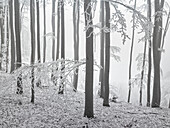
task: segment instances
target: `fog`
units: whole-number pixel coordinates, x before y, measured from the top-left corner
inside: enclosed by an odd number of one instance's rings
[[[121,59],[120,63],[114,60],[116,59],[112,58],[111,57],[110,66],[110,84],[116,88],[116,92],[120,99],[125,101],[127,100],[128,86],[128,76],[129,58],[130,52],[131,40],[127,39],[124,45],[122,41],[121,35],[116,32],[112,32],[111,35],[111,46],[117,46],[121,48],[121,52],[116,55],[119,55]],[[65,9],[65,38],[66,44],[65,49],[66,58],[68,59],[72,59],[74,58],[73,53],[74,47],[73,37],[72,6],[66,4]],[[22,52],[23,56],[22,57],[23,63],[30,63],[30,50],[31,42],[30,44],[29,19],[29,9],[24,11],[26,12],[23,14],[22,27]],[[170,49],[169,51],[170,45],[169,41],[170,39],[170,32],[168,29],[167,35],[165,41],[165,45],[164,47],[165,51],[162,55],[161,63],[162,73],[162,79],[170,70],[170,65],[169,67],[170,61]],[[137,57],[139,53],[143,53],[144,46],[144,42],[138,42],[139,40],[142,36],[142,34],[138,34],[138,30],[136,30],[135,37],[135,42],[133,54],[132,71],[132,78],[134,78],[136,74],[140,73],[137,69],[137,64],[136,57]],[[52,49],[51,51],[52,43],[52,37],[48,34],[52,32],[51,27],[51,4],[49,1],[46,9],[47,23],[47,53],[46,58],[47,56],[47,61],[51,61],[52,59]],[[85,57],[85,38],[84,23],[83,6],[81,7],[80,30],[80,47],[79,45],[80,51],[79,49],[80,59],[86,58]],[[96,36],[95,34],[94,39],[94,57],[98,64],[100,64],[100,37],[99,30],[95,29]],[[120,6],[119,8],[124,12],[127,22],[127,33],[131,39],[132,29],[132,25],[131,21],[132,17],[132,13],[129,12],[124,8]],[[132,90],[132,103],[134,103],[138,104],[139,95],[139,88],[137,84]],[[97,92],[98,84],[99,73],[99,69],[96,66],[95,69],[98,69],[94,74],[94,78],[95,92]],[[99,23],[99,12],[100,6],[98,2],[95,13],[95,15],[93,22],[95,24]],[[83,89],[84,84],[83,79],[84,81],[84,74],[85,73],[81,72],[78,74],[82,77],[79,78],[79,85],[78,85],[80,89]],[[43,49],[43,22],[41,22],[40,26],[41,36],[41,49]],[[39,21],[43,21],[42,6],[41,4],[40,10],[41,16],[40,15],[41,20]],[[143,101],[144,105],[146,104],[145,100],[146,96],[145,95],[146,87],[144,87],[144,96]],[[142,3],[144,1],[142,0],[138,0]],[[165,26],[165,23],[162,25]],[[152,94],[152,90],[151,88],[151,92]],[[166,17],[163,18],[166,19]],[[57,2],[56,5],[57,7]],[[139,6],[141,5],[136,5]],[[42,53],[41,56],[43,55]]]

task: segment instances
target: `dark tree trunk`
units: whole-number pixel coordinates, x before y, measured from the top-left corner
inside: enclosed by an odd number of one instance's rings
[[[21,62],[22,64],[21,59],[21,46],[20,31],[20,13],[19,0],[14,0],[15,9],[14,7],[15,13],[15,28],[16,44],[16,51],[17,55],[16,53],[17,57],[16,66],[17,69],[21,67]],[[21,94],[23,93],[22,82],[22,74],[20,73],[17,79],[17,94]]]
[[[11,48],[11,71],[9,72],[13,72],[15,69],[15,46],[14,37],[14,33],[13,26],[14,28],[13,23],[13,0],[9,0],[9,24],[10,34],[10,38],[11,42],[10,40]]]
[[[3,57],[4,53],[2,51],[3,51],[4,41],[4,23],[3,10],[3,4],[4,3],[0,2],[1,3],[0,8],[0,13],[2,17],[0,19],[0,24],[1,38],[1,52],[0,55],[1,53],[0,62],[0,70],[2,70]]]
[[[30,23],[31,21],[30,25],[31,37],[31,64],[33,65],[35,61],[35,4],[34,0],[30,0]],[[31,83],[31,94],[32,94],[31,98],[31,102],[34,103],[34,96],[35,98],[34,94],[35,90],[34,92],[34,69],[32,66],[31,75],[31,80],[32,78]]]
[[[147,106],[150,107],[150,91],[151,77],[152,62],[151,50],[151,46],[152,48],[151,43],[151,31],[149,31],[149,41],[148,39],[149,44],[148,57],[148,73],[147,88]],[[148,8],[148,9],[147,15],[149,16],[147,16],[150,22],[151,22],[151,0],[147,0]]]
[[[6,49],[7,47],[6,56],[6,74],[8,71],[9,57],[9,24],[8,11],[8,5],[6,8]]]
[[[154,24],[153,39],[153,55],[154,71],[154,77],[153,94],[152,103],[152,107],[160,107],[161,98],[160,81],[160,65],[161,55],[161,51],[159,51],[160,46],[161,46],[162,29],[159,28],[162,28],[162,14],[160,14],[162,7],[163,9],[164,1],[162,0],[160,4],[159,0],[155,0],[155,15],[156,13],[155,18]],[[158,19],[159,17],[159,21]]]
[[[65,1],[61,0],[61,58],[64,59],[65,59],[65,28],[64,13],[64,2]],[[64,67],[65,63],[64,61],[61,63],[62,67],[61,71],[62,73],[61,80],[61,84],[59,86],[59,92],[57,93],[62,94],[64,93],[64,82],[63,78],[65,66]]]
[[[135,15],[134,17],[135,13],[134,11],[133,13],[133,24],[132,37],[132,41],[131,45],[130,54],[129,67],[129,83],[128,81],[129,85],[128,100],[128,104],[130,102],[131,94],[131,87],[132,89],[131,85],[132,87],[131,82],[131,72],[132,64],[132,60],[133,56],[132,58],[133,52],[134,41],[135,31]],[[134,7],[135,10],[136,8],[136,0],[135,0]]]
[[[57,11],[58,12],[57,15],[57,45],[56,56],[56,60],[60,59],[59,58],[59,54],[60,42],[60,32],[61,20],[60,15],[61,17],[61,5],[60,0],[58,0]]]
[[[74,0],[73,11],[73,26],[74,42],[74,60],[77,61],[79,60],[79,16],[80,18],[79,12],[80,14],[79,10],[80,12],[79,7],[79,0]],[[74,74],[73,81],[74,91],[78,90],[77,89],[78,77],[78,71],[79,71],[78,67],[77,67]],[[76,62],[75,63],[76,65]]]
[[[43,53],[43,64],[45,62],[46,58],[46,4],[45,0],[43,0],[43,7],[44,21],[44,34],[43,32],[44,37],[43,40],[44,38],[43,42],[44,40]]]
[[[86,67],[85,84],[85,107],[84,116],[89,118],[93,118],[94,117],[93,108],[93,28],[91,27],[89,27],[87,31],[86,29]],[[91,4],[91,0],[86,0],[85,2],[84,0],[84,4],[85,20],[85,26],[92,25],[93,25],[92,18],[92,10],[91,6],[88,6]]]
[[[145,42],[144,48],[144,52],[143,55],[144,53],[143,57],[143,61],[141,75],[141,79],[140,92],[139,104],[142,106],[142,97],[143,89],[142,91],[143,87],[143,83],[144,73],[145,65],[146,53],[147,39]]]
[[[109,106],[107,107],[111,106],[109,104],[109,78],[110,62],[110,31],[105,34],[106,35],[105,42],[105,58],[104,73],[104,95],[103,106]],[[105,2],[106,14],[106,26],[109,30],[110,28],[110,7],[109,2]]]
[[[55,58],[55,4],[56,0],[52,0],[52,31],[53,35],[52,42],[52,59],[54,62]]]
[[[39,8],[39,0],[36,0],[36,4],[37,14],[37,57],[39,64],[41,62],[41,58],[40,49],[40,21]]]
[[[104,3],[106,3],[102,0],[101,1],[101,6],[100,4],[101,8],[100,19],[101,24],[101,28],[100,43],[100,64],[102,68],[101,67],[99,77],[99,81],[100,85],[99,83],[100,87],[100,97],[103,98],[104,98],[104,83],[103,79],[104,75],[104,44],[105,40],[104,42],[105,34],[102,28],[104,28],[104,22],[105,18],[104,13],[105,15],[104,8]]]

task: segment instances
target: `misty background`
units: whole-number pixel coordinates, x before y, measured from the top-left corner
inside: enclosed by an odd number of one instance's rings
[[[128,76],[129,60],[131,41],[132,40],[128,39],[126,41],[124,45],[120,34],[113,31],[111,34],[111,46],[116,46],[121,48],[120,53],[115,53],[120,57],[121,61],[117,62],[114,58],[111,58],[110,65],[110,87],[111,91],[110,96],[116,93],[121,101],[127,101],[128,89]],[[31,47],[30,34],[30,26],[29,0],[27,4],[24,9],[24,13],[22,13],[22,34],[21,38],[22,42],[21,41],[22,47],[22,63],[30,64]],[[65,59],[74,59],[74,54],[73,49],[74,51],[73,32],[73,23],[72,14],[73,10],[72,5],[68,2],[66,2],[65,9]],[[170,32],[168,29],[167,35],[165,41],[165,51],[162,55],[161,62],[162,75],[161,76],[161,82],[164,83],[165,79],[170,79],[170,49],[169,51],[170,45]],[[52,15],[58,15],[56,14],[52,14],[52,8],[51,1],[47,1],[46,9],[47,35],[46,33],[47,41],[47,48],[46,61],[48,62],[52,61],[52,34],[51,19]],[[136,57],[140,54],[138,53],[143,53],[144,46],[144,42],[139,42],[139,39],[144,35],[138,33],[141,29],[135,31],[135,41],[133,53],[132,72],[132,78],[134,78],[140,71],[137,70],[137,64]],[[84,13],[83,4],[80,10],[80,38],[79,53],[80,59],[85,59],[85,32]],[[100,62],[100,36],[99,32],[100,32],[98,28],[96,28],[94,38],[94,58],[98,65]],[[132,13],[125,8],[119,5],[119,9],[122,10],[125,16],[127,25],[127,34],[131,39],[132,29]],[[139,85],[134,85],[132,89],[132,99],[131,101],[134,105],[139,103]],[[95,66],[94,79],[94,90],[95,96],[99,88],[98,84],[99,74],[99,69]],[[79,75],[78,90],[84,90],[84,79],[85,79],[83,70],[84,66],[80,70]],[[99,24],[100,6],[100,2],[97,2],[94,19],[93,20],[93,24]],[[144,8],[141,8],[143,3],[146,4],[143,0],[138,0],[137,5],[137,10],[141,9],[142,14],[146,16],[146,9],[144,12]],[[41,48],[41,54],[42,56],[43,42],[43,22],[40,22]],[[43,6],[41,2],[40,7],[40,21],[44,20],[43,19]],[[143,87],[144,92],[143,95],[143,104],[146,105],[146,87]],[[162,106],[167,105],[168,98],[162,97]],[[169,85],[165,84],[161,84],[162,88]],[[164,16],[164,23],[166,20],[167,16]],[[129,4],[133,7],[133,2]],[[152,93],[152,86],[151,88],[151,95]],[[169,3],[170,5],[170,1],[166,1]],[[162,25],[165,26],[165,23]],[[57,7],[57,1],[56,4]],[[112,11],[112,6],[111,9]],[[152,72],[153,74],[153,69]]]

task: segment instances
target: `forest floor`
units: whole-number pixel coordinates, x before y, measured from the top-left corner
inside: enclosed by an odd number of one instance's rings
[[[125,102],[117,102],[119,103],[110,102],[110,107],[103,107],[102,104],[103,100],[96,96],[94,98],[94,118],[90,119],[83,117],[84,111],[84,92],[80,91],[76,92],[69,88],[65,88],[65,93],[62,95],[57,93],[57,88],[53,86],[45,86],[41,88],[37,87],[35,89],[35,102],[33,105],[30,101],[30,87],[24,87],[24,94],[18,96],[15,92],[15,87],[14,89],[15,82],[8,86],[0,81],[0,128],[170,128],[170,109],[162,108],[152,108],[132,105]]]

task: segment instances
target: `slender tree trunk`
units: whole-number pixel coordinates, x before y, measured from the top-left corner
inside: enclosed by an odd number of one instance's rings
[[[144,52],[143,55],[144,53],[143,57],[143,61],[141,75],[141,79],[140,92],[139,104],[142,106],[142,95],[143,91],[142,93],[143,85],[144,72],[145,66],[146,53],[147,39],[145,42],[144,48]]]
[[[21,59],[21,46],[20,31],[20,13],[19,0],[14,0],[15,9],[14,7],[15,13],[15,28],[16,44],[17,58],[16,67],[17,69],[21,67],[21,62],[22,64]],[[20,73],[17,79],[17,94],[21,94],[23,93],[22,82],[22,74]]]
[[[14,28],[13,23],[13,0],[9,0],[9,22],[10,36],[11,51],[11,71],[9,72],[13,72],[15,69],[15,46],[14,37],[14,33],[13,26]]]
[[[79,16],[80,18],[79,14],[79,10],[80,12],[79,7],[79,0],[74,0],[73,11],[73,26],[74,42],[74,60],[77,61],[79,60]],[[74,91],[78,90],[77,89],[78,77],[78,69],[79,71],[78,67],[77,67],[74,74],[73,81]],[[75,64],[77,63],[76,61]]]
[[[8,10],[8,6],[7,5],[5,11],[6,9],[6,50],[7,48],[6,55],[6,74],[8,71],[9,57],[9,20],[8,16],[9,12]]]
[[[103,106],[109,106],[107,107],[111,106],[109,104],[109,78],[110,62],[110,32],[108,32],[106,33],[105,44],[105,58],[104,73],[104,95]],[[106,14],[106,26],[109,30],[110,28],[110,7],[109,2],[105,2]]]
[[[31,64],[33,65],[35,61],[35,4],[34,0],[30,0],[30,23],[31,21],[30,25],[31,37]],[[32,94],[31,98],[31,102],[34,103],[34,96],[35,98],[34,93],[35,93],[34,88],[34,69],[32,66],[31,74],[31,78],[32,76],[31,81],[31,87],[32,85],[31,90],[31,94]]]
[[[104,73],[104,44],[105,40],[104,42],[105,34],[103,29],[104,27],[104,18],[105,20],[104,12],[105,14],[104,9],[104,3],[106,3],[102,0],[101,1],[100,7],[101,5],[100,9],[101,8],[100,18],[101,26],[100,44],[100,64],[102,68],[101,67],[99,76],[100,90],[100,97],[103,98],[104,98],[104,83],[103,79]]]
[[[61,0],[61,57],[64,61],[65,57],[65,28],[64,13],[64,2],[65,1]],[[61,79],[61,83],[59,87],[59,92],[57,93],[62,94],[64,93],[64,82],[63,78],[65,66],[65,62],[63,61],[61,64],[62,67],[61,72],[62,72]]]
[[[47,1],[43,0],[43,6],[44,20],[44,38],[43,42],[44,40],[43,53],[43,64],[45,62],[46,58],[46,2]]]
[[[40,21],[39,8],[39,0],[36,0],[36,4],[37,14],[37,57],[39,64],[41,62],[41,58],[40,49]]]
[[[160,1],[162,2],[160,4],[159,0],[155,0],[155,19],[153,35],[153,55],[154,71],[154,79],[153,92],[152,103],[152,107],[160,107],[161,96],[160,83],[160,67],[161,55],[161,51],[159,51],[159,49],[161,45],[162,29],[159,28],[162,28],[162,12],[160,15],[161,9],[162,9],[164,4],[164,0]],[[159,21],[158,19],[159,17]]]
[[[1,3],[0,8],[0,13],[2,17],[0,19],[0,24],[1,38],[1,51],[0,55],[1,53],[0,62],[0,70],[2,70],[2,65],[4,56],[2,55],[4,55],[3,51],[4,43],[4,23],[3,10],[3,3]]]
[[[53,35],[52,40],[52,61],[56,60],[55,59],[55,4],[56,0],[52,0],[52,18],[51,22],[52,28],[52,37]],[[54,67],[52,66],[51,80],[54,82],[55,81],[54,77],[53,70]]]
[[[55,58],[55,4],[56,0],[52,0],[52,31],[53,35],[52,44],[52,59],[54,62]]]
[[[86,29],[86,67],[85,84],[85,107],[84,116],[89,118],[93,118],[94,117],[93,108],[93,27],[89,27],[87,31]],[[92,18],[92,9],[90,5],[91,4],[91,0],[85,0],[84,3],[85,20],[85,26],[92,25],[93,25]]]
[[[132,61],[133,49],[134,43],[135,29],[135,12],[133,12],[133,24],[132,37],[132,41],[131,45],[130,54],[129,67],[129,86],[128,99],[128,104],[130,102],[131,94],[131,87],[132,89],[131,84],[131,73],[132,63],[133,59]],[[135,10],[136,8],[136,0],[135,0],[134,7]]]
[[[149,44],[148,57],[148,73],[147,88],[147,106],[150,107],[150,91],[151,77],[152,63],[151,48],[152,47],[151,44],[151,32],[149,29],[149,41],[148,39]],[[147,16],[150,22],[151,22],[151,0],[147,0],[148,8],[148,9],[147,15],[149,16]]]
[[[56,60],[60,59],[59,58],[59,54],[60,42],[60,31],[61,17],[60,19],[61,11],[61,5],[60,0],[58,0],[57,11],[58,12],[57,15],[57,45],[56,56]]]

